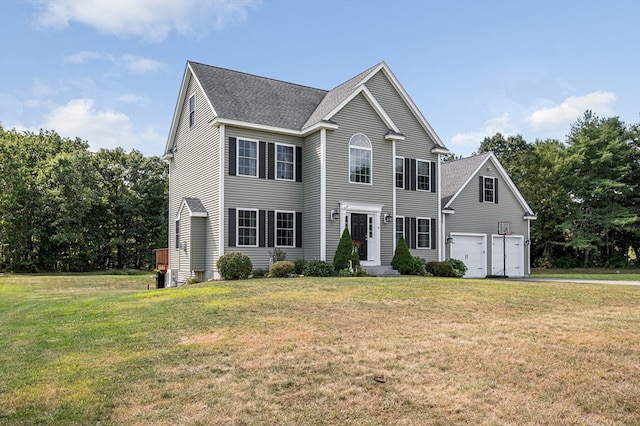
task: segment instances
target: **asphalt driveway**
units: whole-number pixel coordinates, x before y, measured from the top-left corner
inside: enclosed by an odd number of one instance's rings
[[[546,278],[529,277],[517,279],[518,281],[539,282],[551,282],[572,283],[595,284],[604,284],[625,285],[629,285],[640,286],[640,281],[616,280],[608,280],[586,279],[557,278]]]

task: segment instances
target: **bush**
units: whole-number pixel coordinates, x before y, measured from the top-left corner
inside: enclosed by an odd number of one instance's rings
[[[281,278],[288,277],[294,271],[295,267],[294,263],[285,260],[281,260],[274,263],[270,266],[269,271],[269,277]]]
[[[275,263],[279,261],[283,261],[286,260],[286,253],[283,249],[275,248],[270,254],[271,264]]]
[[[246,255],[239,252],[229,252],[220,257],[217,262],[217,267],[220,274],[223,278],[228,280],[241,279],[246,279],[251,274],[252,268],[252,264],[250,258]]]
[[[194,276],[188,278],[185,283],[187,285],[196,284],[200,282],[198,278]]]
[[[335,274],[335,270],[332,264],[327,263],[323,261],[317,260],[307,262],[304,268],[303,272],[305,276],[325,277],[334,276]]]
[[[434,276],[441,277],[456,277],[456,273],[452,264],[446,261],[442,262],[435,261],[431,261],[426,263],[426,270]]]
[[[467,270],[467,268],[465,264],[461,260],[455,259],[450,258],[445,261],[451,264],[454,270],[455,276],[459,278],[463,277]]]
[[[406,243],[403,237],[401,236],[396,248],[391,264],[393,268],[402,274],[414,274],[415,266],[415,262],[413,257],[410,252]]]
[[[258,269],[253,270],[252,274],[251,274],[253,278],[261,278],[266,276],[268,272],[267,270],[261,269],[258,268]]]
[[[304,270],[306,263],[305,259],[301,258],[299,258],[295,260],[294,265],[294,273],[298,275],[300,275],[304,274]]]
[[[410,274],[413,275],[418,275],[425,276],[429,275],[426,270],[425,263],[423,259],[418,256],[414,256],[416,257],[413,257],[413,266],[412,270]]]
[[[339,271],[345,268],[349,268],[349,260],[351,260],[351,266],[354,268],[360,265],[358,247],[351,238],[350,233],[347,227],[345,227],[335,252],[333,262],[334,270]]]

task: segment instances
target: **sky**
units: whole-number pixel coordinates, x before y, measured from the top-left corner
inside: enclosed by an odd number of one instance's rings
[[[120,147],[128,151],[135,149],[147,156],[163,155],[187,60],[328,90],[384,60],[445,145],[456,155],[471,156],[484,138],[499,132],[506,136],[520,134],[528,141],[553,138],[563,141],[577,119],[589,109],[601,117],[617,116],[627,124],[640,123],[640,0],[514,0],[510,1],[432,0],[307,0],[0,0],[0,123],[4,128],[25,131],[54,130],[63,137],[86,139],[91,150]]]

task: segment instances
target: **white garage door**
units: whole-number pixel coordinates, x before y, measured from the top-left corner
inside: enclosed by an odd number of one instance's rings
[[[466,278],[486,277],[486,249],[485,245],[486,239],[483,235],[469,235],[451,234],[452,240],[450,258],[461,260],[467,267]]]
[[[524,267],[523,263],[524,253],[524,237],[513,235],[504,237],[499,235],[494,235],[492,238],[492,275],[504,275],[506,263],[506,275],[510,277],[520,277],[524,276]],[[506,250],[506,258],[504,255]]]

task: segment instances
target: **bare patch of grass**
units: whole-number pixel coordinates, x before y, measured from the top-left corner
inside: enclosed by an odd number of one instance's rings
[[[640,423],[640,342],[638,338],[640,289],[621,286],[595,286],[403,277],[385,280],[377,278],[259,280],[202,284],[182,288],[135,292],[105,287],[64,300],[14,291],[1,295],[0,320],[9,327],[0,336],[8,344],[0,357],[2,365],[20,365],[20,371],[0,371],[0,423],[43,424],[99,422],[130,425],[217,424],[481,424],[568,424],[631,425]],[[40,388],[43,398],[23,398]],[[50,284],[52,297],[64,290]],[[10,302],[20,296],[20,309]],[[32,327],[31,339],[23,330]]]

